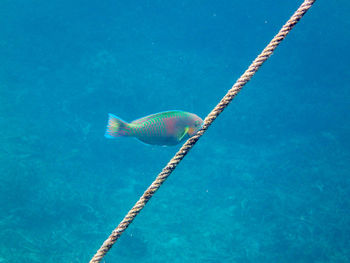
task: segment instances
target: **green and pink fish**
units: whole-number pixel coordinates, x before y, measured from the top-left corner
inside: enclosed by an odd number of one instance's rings
[[[195,134],[201,127],[203,123],[203,120],[195,114],[183,111],[167,111],[154,114],[135,120],[129,123],[124,121],[112,114],[109,114],[109,118],[105,137],[109,138],[124,137],[134,137],[147,144],[167,146],[174,145],[184,141]]]

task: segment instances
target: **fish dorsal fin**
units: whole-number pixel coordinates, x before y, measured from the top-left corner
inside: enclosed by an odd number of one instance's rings
[[[140,124],[152,118],[158,117],[164,115],[164,116],[169,115],[178,114],[183,113],[183,111],[177,110],[173,110],[169,111],[166,111],[160,112],[142,117],[138,119],[132,121],[131,123],[136,124]]]
[[[181,141],[188,132],[189,128],[189,126],[186,126],[182,133],[180,133],[178,137],[178,141]]]

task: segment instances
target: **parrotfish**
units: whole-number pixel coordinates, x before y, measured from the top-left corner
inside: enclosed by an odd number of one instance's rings
[[[133,137],[147,144],[167,146],[175,145],[186,140],[197,132],[202,126],[203,120],[195,114],[183,111],[175,110],[177,111],[167,111],[149,115],[135,120],[129,123],[124,121],[113,114],[109,114],[107,129],[105,135],[106,138],[127,137]]]

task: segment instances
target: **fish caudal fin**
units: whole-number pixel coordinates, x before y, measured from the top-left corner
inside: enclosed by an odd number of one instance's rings
[[[105,133],[105,137],[108,138],[113,138],[117,137],[130,136],[130,128],[128,123],[124,121],[112,114],[109,114],[109,116],[107,128]]]

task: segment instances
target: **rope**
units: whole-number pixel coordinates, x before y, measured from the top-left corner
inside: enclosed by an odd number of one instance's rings
[[[96,263],[101,261],[101,260],[117,240],[143,208],[150,199],[181,161],[219,115],[228,105],[238,93],[241,89],[253,76],[261,66],[271,55],[275,49],[304,15],[316,0],[305,0],[292,16],[285,24],[279,32],[265,48],[262,52],[252,63],[249,67],[217,105],[208,115],[204,120],[203,126],[195,135],[188,139],[175,155],[168,163],[154,181],[148,188],[134,206],[127,214],[118,226],[104,242],[100,248],[93,257],[89,263]]]

